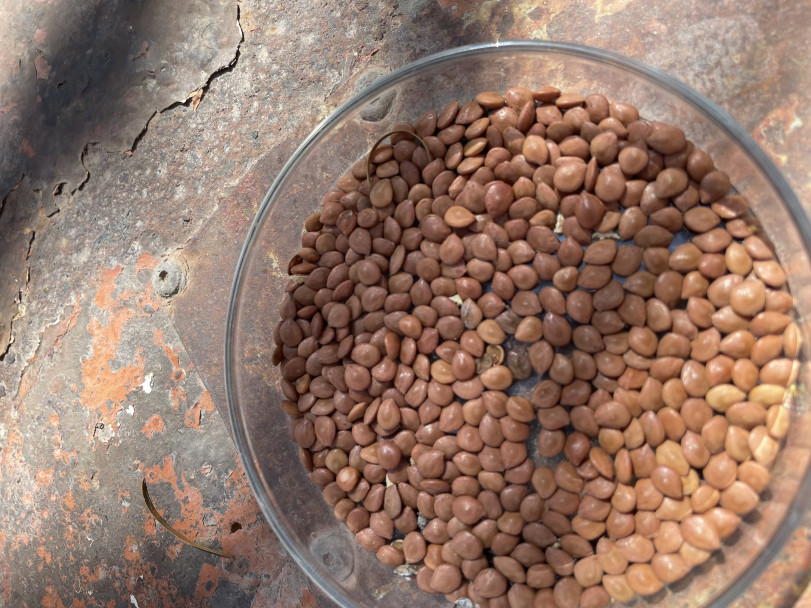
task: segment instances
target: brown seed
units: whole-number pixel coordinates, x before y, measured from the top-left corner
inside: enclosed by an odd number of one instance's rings
[[[507,589],[507,579],[497,570],[493,568],[486,568],[477,574],[473,583],[473,588],[482,598],[494,598],[503,595]]]
[[[672,440],[667,440],[656,448],[655,457],[656,464],[668,466],[676,470],[679,475],[687,475],[690,469],[690,466],[683,454],[681,446]]]
[[[483,341],[488,344],[501,344],[506,339],[506,335],[504,332],[494,320],[488,319],[479,324],[475,331]]]
[[[662,521],[658,534],[653,540],[658,555],[677,552],[683,542],[680,525],[678,521]]]
[[[592,555],[578,560],[575,564],[573,573],[576,581],[584,588],[599,584],[603,575],[603,570],[597,557]]]
[[[628,409],[624,404],[617,401],[609,401],[599,406],[595,412],[595,420],[600,426],[609,428],[622,430],[628,425],[631,420],[631,414]]]
[[[657,465],[651,472],[651,479],[655,487],[666,496],[674,498],[681,498],[682,494],[682,485],[681,478],[678,472],[670,467],[665,465]]]
[[[636,590],[630,586],[626,577],[622,572],[618,574],[607,574],[603,576],[602,583],[605,589],[613,599],[619,602],[626,602],[632,599]]]
[[[721,496],[720,503],[722,507],[738,515],[743,515],[751,511],[756,507],[759,501],[758,495],[752,488],[742,481],[735,481],[726,489],[721,492]]]
[[[730,188],[730,182],[728,176],[724,173],[717,170],[712,170],[701,178],[700,185],[701,202],[706,204],[714,202],[726,195]]]
[[[572,577],[565,577],[558,580],[554,587],[553,597],[556,604],[561,608],[579,608],[582,591],[581,585]]]
[[[650,565],[645,563],[638,563],[629,566],[625,576],[629,586],[636,592],[642,595],[650,595],[660,590],[662,586],[662,582],[657,576]]]
[[[739,516],[727,509],[720,507],[715,507],[706,512],[705,516],[714,526],[720,538],[725,539],[729,537],[738,527],[741,520]]]
[[[658,553],[651,559],[651,566],[656,577],[664,583],[667,584],[675,582],[684,577],[689,572],[690,567],[678,553]]]
[[[460,206],[452,206],[445,212],[444,219],[447,224],[453,228],[464,228],[475,222],[475,217],[467,208]]]
[[[458,588],[462,582],[462,574],[458,567],[447,563],[442,563],[433,572],[431,579],[430,585],[433,590],[439,593],[450,593]]]
[[[676,196],[685,190],[688,184],[688,176],[683,170],[674,168],[669,168],[662,171],[657,175],[655,183],[655,192],[658,197],[663,198],[670,198]]]
[[[647,138],[648,145],[661,154],[673,154],[680,151],[685,145],[686,141],[683,131],[677,127],[658,122],[654,122]]]
[[[642,563],[650,561],[656,551],[652,541],[639,534],[633,534],[616,541],[616,546],[630,563]]]
[[[493,390],[505,390],[511,386],[513,381],[512,373],[506,366],[496,365],[484,371],[480,376],[482,384],[488,389]]]
[[[523,566],[515,559],[509,556],[501,555],[493,557],[493,566],[511,582],[514,583],[523,584],[526,580],[526,572]]]
[[[709,460],[703,471],[704,479],[712,486],[720,490],[724,490],[734,483],[737,475],[737,463],[724,452],[713,455]]]
[[[765,304],[765,286],[761,281],[751,280],[746,280],[732,288],[729,295],[729,302],[734,312],[744,316],[753,316],[762,310]]]
[[[712,551],[720,547],[720,539],[714,526],[702,515],[691,515],[681,522],[682,535],[687,542],[696,547],[708,551]]]
[[[771,437],[768,430],[765,426],[756,426],[750,433],[748,442],[750,451],[755,461],[768,469],[772,466],[779,450],[779,445],[778,441]]]
[[[641,149],[634,146],[627,146],[620,151],[618,155],[618,159],[620,167],[625,174],[631,176],[641,172],[648,164],[648,155]]]

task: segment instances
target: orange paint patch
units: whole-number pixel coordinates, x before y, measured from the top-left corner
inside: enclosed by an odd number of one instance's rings
[[[150,515],[145,517],[144,522],[143,528],[145,536],[149,536],[152,537],[156,536],[157,530],[157,523],[154,518]]]
[[[69,489],[61,502],[62,508],[67,512],[71,512],[75,507],[75,501],[72,493]]]
[[[206,542],[212,540],[206,534],[210,532],[202,522],[206,515],[210,513],[217,517],[217,515],[204,507],[202,503],[202,495],[198,489],[187,483],[185,471],[179,481],[174,469],[173,456],[167,456],[160,465],[145,468],[145,476],[148,484],[156,484],[160,482],[165,482],[170,484],[174,490],[175,498],[180,504],[180,515],[175,515],[177,510],[170,510],[165,497],[161,500],[158,496],[159,490],[150,488],[150,494],[157,509],[176,530],[195,540]],[[170,548],[168,553],[170,558],[174,559],[182,548],[182,544],[178,543]],[[231,523],[214,526],[216,530],[226,531]],[[235,518],[229,521],[242,521]],[[167,516],[167,512],[172,513],[171,517]]]
[[[85,586],[89,586],[89,584],[99,582],[101,579],[101,573],[100,575],[101,566],[97,566],[92,570],[87,566],[81,566],[79,570],[79,575],[81,579]]]
[[[146,424],[142,427],[142,432],[144,432],[149,439],[156,433],[164,431],[164,422],[162,418],[159,414],[155,414],[150,417]]]
[[[124,555],[125,559],[132,561],[140,560],[141,558],[137,540],[133,537],[128,535],[125,540]]]
[[[108,308],[113,302],[111,296],[115,288],[115,281],[123,270],[123,266],[119,265],[113,268],[105,269],[100,270],[99,290],[98,288],[94,301],[95,305],[102,309]]]
[[[200,425],[201,417],[201,411],[200,402],[197,402],[193,407],[187,410],[185,414],[185,418],[184,422],[187,427],[195,429],[199,429]]]
[[[173,409],[177,412],[181,410],[181,405],[185,405],[187,400],[187,396],[184,390],[177,386],[171,388],[170,395],[173,405]]]
[[[136,263],[135,273],[136,275],[143,270],[154,270],[158,263],[160,259],[153,257],[149,252],[143,252],[139,257]]]
[[[53,480],[53,469],[48,470],[38,470],[35,476],[35,481],[37,485],[40,489],[50,486]]]
[[[161,329],[155,328],[155,343],[162,348],[172,364],[173,368],[171,376],[174,381],[177,382],[185,376],[185,372],[179,364],[179,355],[174,349],[165,343]]]
[[[46,587],[46,591],[45,595],[41,601],[41,606],[44,608],[65,608],[63,602],[59,597],[54,587],[50,585]]]
[[[99,483],[90,477],[88,477],[84,472],[77,477],[76,482],[81,489],[86,492],[96,491]]]
[[[160,465],[155,465],[145,468],[144,473],[148,483],[168,482],[175,486],[177,485],[177,480],[173,466],[173,456],[170,455],[165,457]]]
[[[199,402],[203,409],[208,412],[213,412],[215,408],[215,405],[211,396],[208,391],[204,391],[201,395],[201,397]]]
[[[37,548],[36,554],[43,560],[44,564],[42,563],[38,564],[37,570],[41,572],[44,566],[51,563],[52,558],[50,553],[46,550],[44,544]]]
[[[121,403],[126,399],[127,394],[142,382],[144,366],[144,360],[139,347],[132,363],[124,366],[115,371],[111,371],[110,364],[115,358],[117,345],[120,341],[123,327],[132,317],[132,310],[118,310],[108,325],[104,326],[95,318],[87,325],[91,335],[93,356],[82,361],[82,378],[85,386],[81,394],[82,404],[89,410],[98,414],[91,422],[91,436],[96,423],[112,424],[117,432],[116,414],[122,409]]]
[[[80,396],[82,405],[92,413],[89,422],[91,438],[95,427],[99,422],[112,426],[113,432],[117,433],[118,425],[116,416],[122,408],[121,404],[126,398],[127,394],[142,382],[144,366],[142,349],[138,348],[131,363],[122,366],[114,372],[111,368],[124,328],[136,312],[131,308],[125,307],[120,299],[116,300],[110,299],[115,287],[115,280],[121,274],[122,266],[100,271],[99,285],[94,301],[104,314],[92,317],[87,327],[91,337],[92,356],[82,361],[82,378],[84,386]],[[100,320],[107,316],[106,325]]]
[[[300,604],[301,608],[318,608],[318,604],[316,599],[312,593],[308,589],[304,589],[300,600]]]
[[[13,535],[10,545],[11,550],[15,552],[19,550],[22,546],[28,547],[31,543],[31,539],[30,534],[23,532]]]
[[[222,574],[222,570],[210,564],[204,564],[201,570],[195,590],[195,599],[199,606],[203,604],[202,600],[210,600],[217,588]]]
[[[83,525],[86,530],[89,530],[100,525],[101,525],[101,517],[90,509],[86,509],[79,518]]]
[[[185,418],[185,423],[187,427],[197,429],[200,427],[202,411],[210,412],[214,411],[215,406],[208,391],[204,391],[199,401],[195,403],[193,407],[186,411]]]

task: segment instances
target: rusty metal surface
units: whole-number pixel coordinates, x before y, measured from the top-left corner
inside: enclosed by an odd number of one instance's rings
[[[112,153],[128,151],[153,114],[176,102],[183,101],[206,83],[212,73],[229,65],[241,39],[235,4],[211,3],[200,0],[126,2],[92,0],[67,6],[51,2],[5,2],[0,14],[4,17],[0,42],[0,191],[4,196],[24,173],[30,177],[33,188],[41,191],[48,207],[53,190],[61,184],[72,192],[88,177],[81,160],[85,145],[93,141]]]
[[[10,345],[12,324],[19,311],[21,295],[27,282],[27,259],[30,247],[35,235],[31,228],[27,229],[31,222],[31,218],[34,213],[21,196],[22,188],[17,188],[7,196],[0,207],[0,280],[0,358],[6,353]]]
[[[809,74],[811,14],[801,3],[604,0],[563,1],[427,0],[269,3],[247,0],[239,3],[239,28],[235,2],[68,3],[21,0],[0,6],[0,198],[19,183],[0,210],[0,311],[10,311],[12,341],[0,365],[0,608],[182,607],[326,607],[273,535],[251,494],[223,420],[222,357],[225,307],[238,251],[253,213],[282,164],[312,127],[351,95],[357,82],[391,70],[429,53],[466,43],[521,38],[558,39],[606,48],[665,69],[728,110],[773,158],[811,213]],[[804,591],[811,562],[811,518],[807,517],[772,570],[754,586],[769,607],[788,607]],[[139,498],[139,483],[145,476],[158,509],[190,537],[237,553],[233,564],[183,545],[155,526]],[[186,259],[188,286],[171,300],[160,299],[153,287],[153,270],[169,254]],[[200,104],[172,105],[205,85]],[[148,74],[164,65],[172,77],[165,81]],[[59,86],[66,72],[85,75]],[[56,199],[48,199],[59,182],[65,183]],[[117,66],[120,74],[105,75],[104,66]]]
[[[206,385],[219,409],[221,418],[231,430],[227,409],[222,406],[226,403],[223,369],[225,336],[224,305],[228,300],[237,260],[252,220],[269,186],[268,177],[277,173],[297,145],[298,140],[289,139],[274,146],[272,152],[261,158],[230,196],[219,202],[218,210],[206,224],[184,248],[183,256],[191,268],[188,287],[167,305],[167,311],[200,373],[206,380]],[[199,314],[206,310],[205,317]]]
[[[132,149],[154,114],[175,103],[185,101],[208,82],[211,74],[228,66],[233,61],[242,36],[235,5],[188,0],[169,3],[149,0],[140,3],[95,1],[72,5],[49,2],[7,2],[0,7],[0,202],[0,214],[10,215],[5,201],[16,188],[16,207],[32,206],[50,216],[58,211],[65,194],[75,192],[90,177],[84,161],[88,145],[96,145],[108,152],[126,152]],[[4,258],[1,269],[4,290],[0,300],[0,354],[7,349],[12,319],[18,313],[16,302],[10,300],[12,283],[25,285],[20,276],[26,266]],[[19,248],[24,237],[13,234],[8,220],[0,233],[4,248]],[[13,226],[33,235],[33,222],[15,217]],[[186,27],[176,27],[181,18]]]

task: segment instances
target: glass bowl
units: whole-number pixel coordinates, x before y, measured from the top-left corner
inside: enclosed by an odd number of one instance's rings
[[[811,227],[796,197],[766,155],[732,119],[714,105],[678,81],[658,71],[609,52],[570,44],[543,42],[511,42],[463,47],[432,55],[389,74],[341,106],[312,132],[284,167],[261,204],[238,262],[228,311],[225,368],[229,410],[238,450],[257,500],[280,540],[308,576],[338,605],[347,608],[385,605],[389,608],[448,605],[442,596],[421,592],[414,581],[404,580],[359,546],[346,526],[337,520],[299,462],[296,444],[289,438],[287,417],[280,408],[279,373],[271,362],[273,326],[277,323],[280,297],[289,278],[286,271],[289,258],[298,250],[304,219],[320,208],[322,197],[374,143],[396,123],[415,120],[428,109],[438,110],[453,98],[465,103],[481,91],[502,91],[519,84],[535,89],[549,84],[566,91],[602,93],[611,99],[633,103],[645,119],[666,121],[684,128],[688,138],[711,155],[717,166],[728,173],[735,188],[747,198],[786,267],[806,346],[811,297],[811,267],[808,248]],[[807,398],[799,393],[793,400],[790,430],[758,509],[745,518],[733,541],[683,580],[650,597],[631,600],[632,606],[725,606],[743,593],[775,557],[808,505],[811,422]],[[805,384],[805,365],[797,386]]]

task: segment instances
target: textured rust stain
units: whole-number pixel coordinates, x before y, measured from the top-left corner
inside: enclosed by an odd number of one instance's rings
[[[318,608],[318,604],[316,599],[310,591],[305,589],[302,594],[300,601],[301,608]]]
[[[50,442],[53,448],[53,456],[55,461],[69,464],[76,459],[78,453],[75,448],[70,452],[63,450],[63,438],[60,426],[59,416],[56,412],[49,415],[48,426],[53,428],[53,432],[51,436]],[[71,493],[68,490],[68,495]]]
[[[599,23],[600,20],[605,17],[611,16],[625,9],[633,0],[597,0],[595,3],[595,23]]]
[[[204,564],[201,570],[195,589],[195,600],[202,602],[209,602],[217,588],[222,574],[221,569],[210,564]]]
[[[176,382],[180,381],[185,376],[185,372],[181,366],[180,367],[178,348],[167,345],[164,340],[162,331],[156,327],[155,332],[155,343],[162,348],[164,352],[171,362],[173,368],[171,378]]]
[[[45,595],[41,601],[41,606],[44,608],[65,608],[65,606],[60,598],[57,593],[55,587],[51,586],[47,586],[45,591]]]
[[[151,438],[155,433],[163,432],[165,424],[162,417],[158,414],[153,414],[142,428],[142,432],[146,435],[147,438]]]
[[[87,329],[91,337],[92,355],[82,361],[82,375],[83,389],[80,396],[82,404],[91,413],[88,424],[88,435],[91,439],[99,424],[110,425],[115,435],[118,428],[117,416],[128,394],[143,381],[144,365],[142,349],[138,348],[130,363],[112,369],[125,325],[137,314],[134,308],[123,305],[132,293],[126,291],[114,299],[112,295],[116,287],[115,282],[123,269],[122,265],[114,268],[100,270],[100,277],[94,303],[102,313],[89,321]]]
[[[187,427],[195,429],[199,429],[203,410],[209,413],[214,412],[215,406],[207,390],[205,391],[197,402],[190,408],[186,411],[184,420]]]
[[[80,301],[77,301],[68,315],[63,317],[54,325],[46,329],[41,339],[41,344],[47,345],[46,354],[50,357],[61,348],[63,338],[75,325],[82,310]],[[46,360],[39,356],[39,350],[27,362],[27,366],[21,378],[19,388],[19,398],[24,399],[39,380],[42,367]]]
[[[152,271],[156,267],[160,260],[158,257],[154,257],[148,252],[143,252],[138,258],[136,263],[135,270],[136,275],[144,270]]]
[[[789,160],[786,151],[786,141],[789,136],[803,126],[802,120],[796,115],[800,102],[797,95],[791,93],[787,102],[773,109],[768,114],[752,132],[753,137],[770,155],[775,162],[782,167]]]

